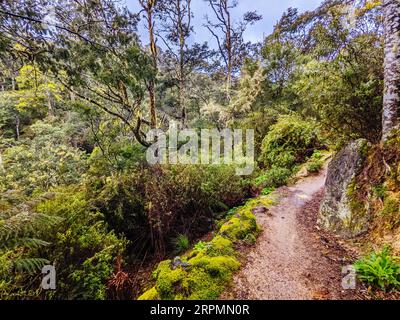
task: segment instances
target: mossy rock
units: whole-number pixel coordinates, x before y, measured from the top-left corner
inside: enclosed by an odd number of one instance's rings
[[[155,270],[156,285],[155,287],[160,296],[160,298],[169,300],[174,298],[176,290],[178,289],[181,282],[187,275],[187,272],[183,268],[179,267],[175,269],[171,269],[171,260],[167,260],[160,263],[156,271]]]
[[[219,277],[222,279],[228,280],[231,274],[239,269],[240,265],[237,259],[229,256],[223,256],[211,257],[203,254],[199,254],[198,256],[189,260],[189,264],[196,268],[201,268],[212,276],[215,277]]]
[[[206,251],[207,255],[211,256],[211,257],[223,255],[234,255],[235,251],[232,241],[226,238],[219,235],[218,235],[210,242],[206,249]]]
[[[159,300],[159,295],[155,287],[152,288],[148,290],[139,297],[138,300]]]
[[[358,187],[355,181],[357,176],[363,168],[367,156],[369,144],[366,140],[361,139],[351,143],[337,154],[329,164],[324,197],[322,200],[318,219],[318,223],[327,229],[348,238],[354,237],[360,235],[368,230],[370,217],[366,204],[358,199],[356,195]]]
[[[187,267],[179,266],[173,269],[171,260],[167,260],[160,263],[153,274],[155,286],[144,293],[138,300],[214,300],[218,298],[232,278],[234,273],[240,268],[240,262],[236,259],[235,243],[241,242],[254,243],[257,236],[260,230],[257,224],[255,215],[252,212],[252,208],[262,205],[268,207],[275,202],[269,197],[261,197],[248,201],[244,206],[234,210],[228,221],[225,221],[214,238],[210,242],[206,243],[202,249],[194,249],[188,252],[182,259],[187,263]]]

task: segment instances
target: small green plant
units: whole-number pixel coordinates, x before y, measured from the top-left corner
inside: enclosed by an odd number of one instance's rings
[[[257,178],[255,182],[257,186],[261,186],[266,188],[270,188],[279,187],[286,184],[288,180],[292,174],[292,170],[280,167],[274,166],[272,168],[268,170],[265,174]]]
[[[324,155],[320,152],[322,151],[317,150],[315,151],[314,152],[312,156],[313,159],[317,160],[321,160],[323,156]]]
[[[380,185],[373,186],[372,189],[374,196],[378,199],[384,200],[387,190],[386,186],[382,184],[378,184]]]
[[[390,247],[385,247],[382,251],[377,253],[375,251],[368,256],[361,259],[356,262],[355,266],[358,276],[360,280],[374,286],[378,287],[383,290],[386,290],[391,288],[400,286],[400,266],[398,257],[391,256]]]
[[[196,245],[195,243],[194,250],[198,251],[202,251],[206,249],[207,247],[207,243],[202,241],[199,241]]]
[[[311,161],[307,166],[307,171],[311,173],[316,173],[320,171],[323,165],[324,164],[320,161]]]
[[[311,157],[307,165],[307,171],[311,173],[317,173],[322,169],[324,162],[321,160],[323,156],[321,152],[319,151],[315,151]]]
[[[181,253],[189,249],[190,245],[190,242],[187,236],[182,234],[179,234],[176,239],[174,239],[173,243],[175,247],[176,252]]]
[[[263,189],[261,193],[262,195],[266,196],[272,193],[275,189],[276,188],[271,187],[267,187]]]

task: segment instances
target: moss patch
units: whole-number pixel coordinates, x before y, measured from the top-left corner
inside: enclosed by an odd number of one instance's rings
[[[246,243],[250,244],[255,242],[260,230],[257,224],[255,215],[252,213],[252,209],[259,206],[270,206],[274,203],[273,195],[269,196],[264,196],[248,201],[244,206],[231,211],[230,217],[222,223],[216,235],[211,241],[197,245],[189,252],[180,259],[180,264],[178,265],[170,260],[162,261],[153,274],[155,285],[137,299],[141,300],[214,300],[218,298],[232,278],[234,273],[240,268],[240,263],[236,257],[235,244]]]

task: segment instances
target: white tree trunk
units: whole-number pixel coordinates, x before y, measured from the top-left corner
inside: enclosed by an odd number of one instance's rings
[[[398,128],[400,121],[399,119],[400,111],[400,0],[383,0],[383,7],[385,19],[385,55],[384,66],[385,84],[383,102],[383,110],[382,114],[383,118],[383,126],[382,130],[383,134],[383,142],[387,139],[393,129]]]

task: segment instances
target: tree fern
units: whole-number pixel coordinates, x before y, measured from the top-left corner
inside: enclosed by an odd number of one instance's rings
[[[16,253],[10,256],[12,269],[17,272],[25,272],[32,273],[37,271],[50,262],[46,259],[35,257],[30,257],[34,250],[50,244],[40,238],[47,230],[63,220],[62,218],[43,214],[30,211],[28,206],[15,206],[12,213],[8,210],[0,212],[0,251],[6,252],[9,251]]]

